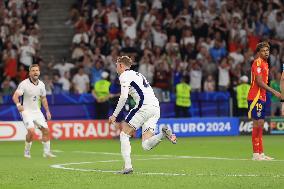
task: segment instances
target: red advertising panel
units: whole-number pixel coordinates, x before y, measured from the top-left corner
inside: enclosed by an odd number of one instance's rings
[[[106,120],[87,120],[79,121],[81,120],[78,120],[74,121],[49,121],[48,124],[50,129],[51,137],[51,138],[55,139],[66,140],[72,139],[70,140],[77,139],[109,139],[114,138],[119,136],[119,132],[114,125],[109,125],[108,121]]]
[[[51,139],[68,140],[73,140],[94,139],[110,139],[114,138],[119,137],[120,131],[113,125],[109,125],[108,120],[76,120],[72,121],[48,121],[48,125],[50,130],[50,135]],[[16,122],[10,121],[12,122],[6,121],[8,122],[0,122],[0,141],[7,141],[24,140],[27,132],[23,122],[18,121]],[[37,140],[41,139],[41,131],[36,128],[36,135],[33,139]]]

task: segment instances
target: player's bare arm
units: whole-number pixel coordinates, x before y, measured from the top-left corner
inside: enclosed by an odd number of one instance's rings
[[[272,94],[279,98],[281,98],[281,93],[275,90],[270,87],[265,83],[263,82],[262,77],[263,76],[257,75],[256,77],[256,81],[259,87],[260,87],[271,92]]]
[[[121,91],[122,91],[120,95],[119,102],[118,100],[117,106],[112,116],[109,117],[109,120],[110,124],[115,124],[116,120],[116,118],[121,110],[124,106],[126,102],[128,97],[128,93],[129,89],[128,86],[126,87],[121,87]]]
[[[42,104],[46,112],[47,120],[51,120],[51,114],[49,109],[48,102],[46,96],[42,96],[41,98]]]
[[[16,90],[12,98],[14,103],[15,103],[19,112],[25,111],[24,110],[24,109],[20,102],[19,101],[19,97],[21,96]]]

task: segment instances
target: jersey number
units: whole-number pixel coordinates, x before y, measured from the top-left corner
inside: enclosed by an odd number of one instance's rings
[[[263,106],[261,105],[263,104],[257,103],[256,106],[258,112],[262,111]]]
[[[144,76],[138,73],[136,73],[137,76],[141,76],[143,81],[143,84],[145,88],[149,87],[149,83],[148,82]]]
[[[37,97],[35,95],[33,98],[33,101],[36,101]]]

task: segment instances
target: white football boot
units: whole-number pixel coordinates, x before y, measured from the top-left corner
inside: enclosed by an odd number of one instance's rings
[[[163,134],[168,140],[174,144],[178,143],[177,142],[177,138],[176,135],[172,133],[171,129],[167,126],[163,126],[162,129]]]

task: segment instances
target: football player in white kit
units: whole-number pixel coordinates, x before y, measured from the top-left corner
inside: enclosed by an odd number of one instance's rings
[[[121,86],[121,94],[117,105],[113,115],[109,117],[109,122],[112,124],[116,124],[116,118],[123,107],[129,95],[131,95],[136,103],[135,107],[132,109],[121,124],[122,129],[120,135],[121,149],[121,153],[125,163],[124,168],[120,173],[125,174],[129,174],[133,172],[133,169],[130,156],[131,152],[131,147],[129,139],[132,134],[138,129],[142,126],[142,146],[144,150],[150,150],[159,144],[164,137],[165,137],[169,140],[174,144],[176,143],[176,137],[169,128],[165,126],[159,134],[155,135],[155,130],[157,121],[160,117],[160,112],[159,101],[155,96],[152,88],[147,81],[143,75],[137,72],[130,70],[132,64],[132,60],[127,56],[122,56],[117,58],[117,72],[120,76],[119,78]]]
[[[50,113],[46,96],[45,84],[39,80],[40,73],[40,69],[38,64],[32,64],[29,69],[29,77],[21,82],[18,87],[13,96],[13,100],[17,107],[17,108],[21,115],[24,124],[27,130],[26,140],[25,144],[24,157],[31,158],[31,154],[30,151],[36,127],[40,129],[42,133],[43,157],[52,158],[56,156],[51,153],[50,148],[49,129],[45,118],[40,109],[41,102],[46,112],[47,121],[51,119],[51,113]],[[23,96],[22,105],[20,102],[18,97]]]

